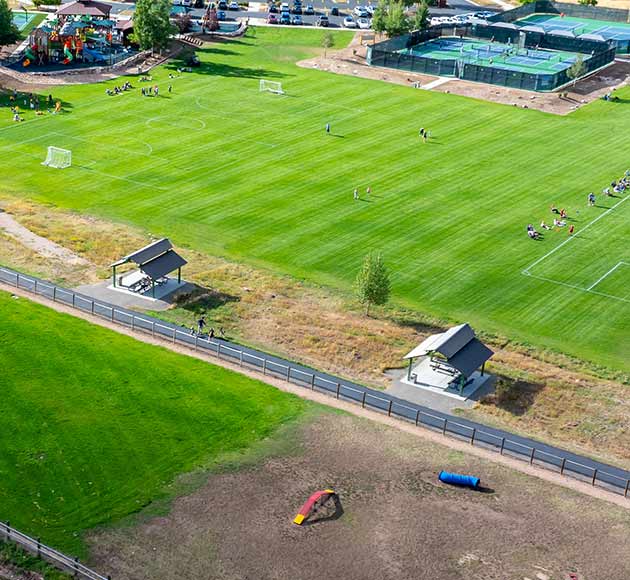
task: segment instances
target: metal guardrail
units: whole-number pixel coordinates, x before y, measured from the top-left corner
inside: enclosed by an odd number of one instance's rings
[[[139,315],[107,303],[89,298],[72,291],[4,267],[0,267],[0,281],[127,327],[135,331],[147,333],[194,349],[203,351],[246,368],[260,372],[312,390],[321,392],[406,421],[468,442],[474,445],[516,458],[589,483],[628,497],[630,493],[630,479],[621,477],[600,468],[591,467],[564,456],[551,453],[484,430],[482,426],[472,427],[443,416],[435,415],[402,403],[386,395],[333,380],[275,360],[229,345],[224,342],[201,337],[182,327],[167,325],[162,321],[147,315]]]
[[[38,557],[46,560],[63,571],[71,573],[77,578],[81,578],[85,580],[111,580],[111,576],[103,576],[79,562],[79,559],[70,557],[42,543],[39,539],[35,539],[10,526],[9,522],[0,522],[0,537],[3,537],[5,541],[10,541],[20,546],[27,551],[34,554]]]

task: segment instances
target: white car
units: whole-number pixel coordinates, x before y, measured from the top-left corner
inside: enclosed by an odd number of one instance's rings
[[[358,17],[365,18],[369,17],[369,12],[368,12],[366,7],[364,6],[356,6],[353,11],[353,14]]]
[[[371,27],[371,23],[369,19],[367,18],[362,17],[357,19],[357,25],[359,29],[368,29]]]
[[[346,16],[343,20],[343,26],[346,28],[356,28],[357,24],[351,16]]]
[[[285,2],[281,4],[280,12],[290,12],[289,4]]]

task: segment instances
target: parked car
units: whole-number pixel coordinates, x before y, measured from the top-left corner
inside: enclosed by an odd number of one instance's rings
[[[339,10],[336,6],[332,8],[331,7],[330,15],[333,16],[339,16]]]
[[[324,15],[323,15],[318,18],[316,22],[316,26],[324,27],[328,27],[329,25],[329,20],[328,16]]]
[[[301,3],[295,1],[292,10],[293,14],[302,14],[302,7]]]
[[[267,19],[267,23],[270,24],[278,24],[278,20],[277,16],[273,13],[272,13],[268,15]]]
[[[282,12],[280,16],[280,18],[279,23],[285,25],[290,25],[291,23],[291,16],[289,12]]]
[[[289,4],[285,2],[284,1],[281,5],[280,10],[282,12],[288,12],[290,11]]]
[[[220,11],[217,11],[217,20],[221,21],[225,21],[226,19],[226,12],[222,10],[218,10]]]
[[[241,10],[237,1],[233,0],[234,1],[229,2],[228,6],[228,10]]]
[[[312,4],[308,4],[304,9],[304,14],[307,15],[313,15],[316,13]]]
[[[369,19],[367,18],[362,17],[357,19],[357,25],[359,29],[368,29],[371,27],[371,23]]]
[[[365,8],[368,13],[370,17],[372,17],[374,13],[374,7],[370,4],[366,6],[365,7]]]
[[[275,3],[271,3],[268,7],[268,11],[271,15],[271,13],[276,14],[278,13],[278,7]]]
[[[357,24],[351,16],[346,16],[343,20],[343,26],[346,28],[356,28]]]
[[[219,0],[217,7],[220,10],[226,10],[228,9],[228,5],[226,0]]]
[[[295,25],[301,25],[303,24],[302,17],[299,15],[294,15],[292,19],[292,24]]]
[[[356,17],[363,18],[368,18],[369,14],[365,6],[356,6],[353,11],[353,13]]]

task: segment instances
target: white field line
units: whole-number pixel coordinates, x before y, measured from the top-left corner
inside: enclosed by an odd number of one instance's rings
[[[579,237],[579,234],[585,231],[626,201],[630,196],[629,194],[611,207],[584,226],[576,236],[569,237],[546,254],[541,257],[527,267],[521,272],[525,275],[531,275],[530,270],[563,247],[566,244]]]
[[[627,303],[630,303],[630,299],[617,296],[595,290],[589,290],[581,286],[576,285],[556,280],[542,276],[531,274],[527,274],[532,278],[551,283],[583,292],[587,292],[593,294],[603,297]]]
[[[618,263],[595,282],[589,286],[586,290],[589,291],[601,282],[621,266],[624,265],[630,265],[627,262],[621,261]]]

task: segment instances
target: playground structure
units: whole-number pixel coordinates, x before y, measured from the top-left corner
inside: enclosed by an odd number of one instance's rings
[[[325,489],[312,494],[302,506],[293,521],[296,525],[301,525],[312,515],[316,513],[318,509],[326,505],[329,501],[333,501],[337,511],[340,511],[340,505],[339,498],[335,491],[331,489]]]
[[[31,32],[20,64],[23,68],[78,64],[112,64],[129,55],[127,36],[130,27],[122,28],[119,23],[109,18],[111,6],[90,0],[79,0],[62,6],[56,13],[53,19],[48,20]]]

